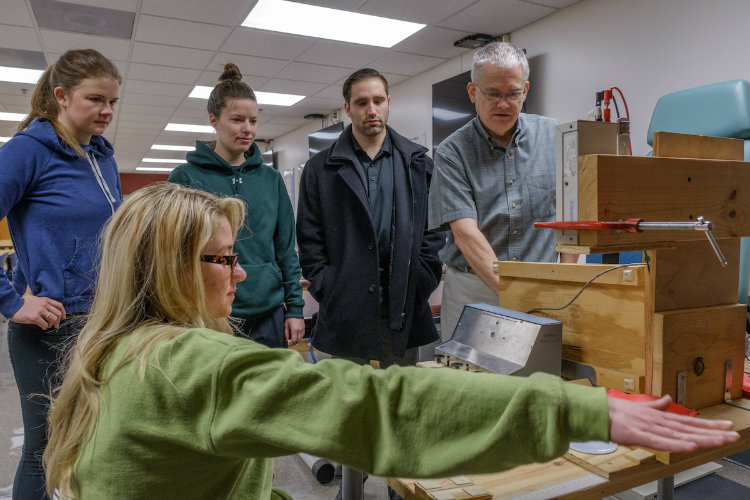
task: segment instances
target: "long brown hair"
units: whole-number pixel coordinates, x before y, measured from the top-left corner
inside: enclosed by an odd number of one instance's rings
[[[245,215],[245,203],[235,198],[224,198],[171,183],[163,183],[145,187],[132,194],[115,213],[103,232],[101,264],[94,300],[86,323],[63,363],[64,381],[51,400],[49,419],[49,441],[43,456],[47,491],[51,499],[56,492],[60,498],[75,498],[77,488],[73,476],[73,469],[79,452],[96,425],[99,408],[99,389],[107,383],[100,373],[106,359],[121,339],[130,337],[127,352],[111,372],[133,359],[140,360],[140,377],[145,377],[148,355],[164,341],[173,338],[189,328],[210,328],[232,334],[227,318],[215,318],[208,312],[200,264],[200,254],[212,239],[221,218],[226,216],[235,237]]]
[[[85,78],[109,77],[121,84],[122,78],[118,69],[111,61],[94,49],[80,49],[66,51],[56,62],[48,67],[38,81],[32,95],[31,102],[31,111],[19,126],[19,130],[25,130],[35,118],[44,118],[50,122],[58,136],[81,156],[85,156],[84,152],[73,135],[61,125],[58,119],[60,108],[53,91],[57,87],[62,88],[67,94],[73,91]]]

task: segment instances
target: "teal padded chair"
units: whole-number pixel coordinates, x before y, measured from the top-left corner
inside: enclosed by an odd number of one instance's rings
[[[647,137],[647,143],[653,147],[653,136],[655,131],[660,131],[744,139],[744,161],[750,161],[750,82],[743,80],[732,80],[678,91],[662,96],[657,102],[652,115]],[[750,277],[750,237],[741,239],[740,275],[738,297],[738,303],[748,304],[748,281]]]

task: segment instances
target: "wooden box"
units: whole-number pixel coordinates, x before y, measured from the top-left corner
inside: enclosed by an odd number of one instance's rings
[[[590,366],[596,371],[597,385],[632,393],[668,394],[688,407],[698,409],[722,402],[724,398],[724,367],[727,360],[733,361],[731,398],[741,397],[745,322],[745,305],[735,304],[738,272],[737,259],[728,273],[733,273],[731,296],[726,285],[717,280],[703,283],[701,287],[672,287],[656,279],[656,270],[661,262],[658,249],[651,256],[652,266],[636,265],[616,269],[595,279],[570,306],[560,310],[542,310],[531,313],[561,321],[563,325],[563,358]],[[537,308],[558,308],[568,303],[588,281],[612,265],[498,262],[500,278],[499,291],[501,307],[527,312]],[[684,391],[678,392],[680,371],[684,376]],[[656,302],[674,309],[654,311]],[[702,298],[709,307],[694,307]]]
[[[700,216],[714,224],[714,237],[719,238],[732,238],[750,235],[750,164],[741,161],[677,158],[658,158],[606,155],[587,155],[579,157],[578,188],[578,218],[583,221],[590,220],[613,221],[641,218],[648,222],[677,221],[694,221]],[[706,239],[701,231],[648,231],[638,234],[615,231],[579,231],[578,248],[565,248],[566,252],[597,253],[668,246],[669,242]]]
[[[613,221],[637,218],[655,222],[690,221],[700,216],[714,223],[713,233],[729,265],[723,268],[702,231],[645,231],[641,233],[578,230],[578,246],[559,245],[557,250],[578,253],[598,253],[642,249],[645,264],[613,269],[611,265],[498,262],[500,306],[525,312],[543,308],[533,313],[563,322],[563,358],[594,367],[598,384],[623,391],[659,395],[668,394],[686,406],[698,409],[723,402],[728,379],[732,399],[741,397],[746,316],[746,306],[736,303],[739,277],[740,237],[750,235],[750,164],[737,160],[742,156],[741,140],[659,133],[655,137],[655,157],[592,155],[579,157],[578,186],[578,219]],[[684,158],[714,154],[722,160]],[[565,307],[592,278],[593,280],[570,306]],[[726,377],[727,362],[731,363],[730,377]]]

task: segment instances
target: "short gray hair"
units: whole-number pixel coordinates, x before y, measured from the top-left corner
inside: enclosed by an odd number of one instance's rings
[[[516,67],[520,64],[522,67],[523,79],[528,82],[529,74],[529,67],[527,59],[523,51],[513,44],[506,42],[492,42],[480,48],[474,53],[471,74],[471,78],[475,83],[482,66],[486,63],[490,63],[502,68],[506,68],[511,69]]]

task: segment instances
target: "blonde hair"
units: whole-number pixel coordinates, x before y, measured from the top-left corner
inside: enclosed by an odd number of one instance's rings
[[[245,203],[235,198],[224,198],[171,183],[160,183],[138,190],[117,210],[103,232],[101,247],[101,267],[92,307],[85,326],[67,355],[63,368],[64,380],[51,399],[49,418],[49,441],[43,456],[49,498],[56,494],[63,498],[75,498],[77,489],[73,479],[73,468],[79,452],[96,425],[99,405],[99,389],[108,382],[101,375],[101,367],[119,341],[137,331],[142,334],[131,336],[126,354],[111,373],[130,360],[140,359],[140,377],[145,377],[148,356],[162,342],[178,335],[189,328],[205,327],[231,334],[231,328],[226,318],[214,318],[209,314],[206,303],[199,257],[202,250],[209,244],[222,217],[227,218],[235,238],[245,216]]]
[[[109,77],[121,84],[122,78],[117,67],[108,59],[94,49],[79,49],[66,51],[55,63],[47,68],[38,81],[32,95],[31,102],[31,111],[19,126],[19,130],[24,130],[37,118],[44,118],[50,122],[58,136],[81,156],[85,157],[85,153],[73,135],[61,125],[58,119],[60,108],[54,93],[55,87],[60,87],[68,94],[77,88],[85,78]]]

